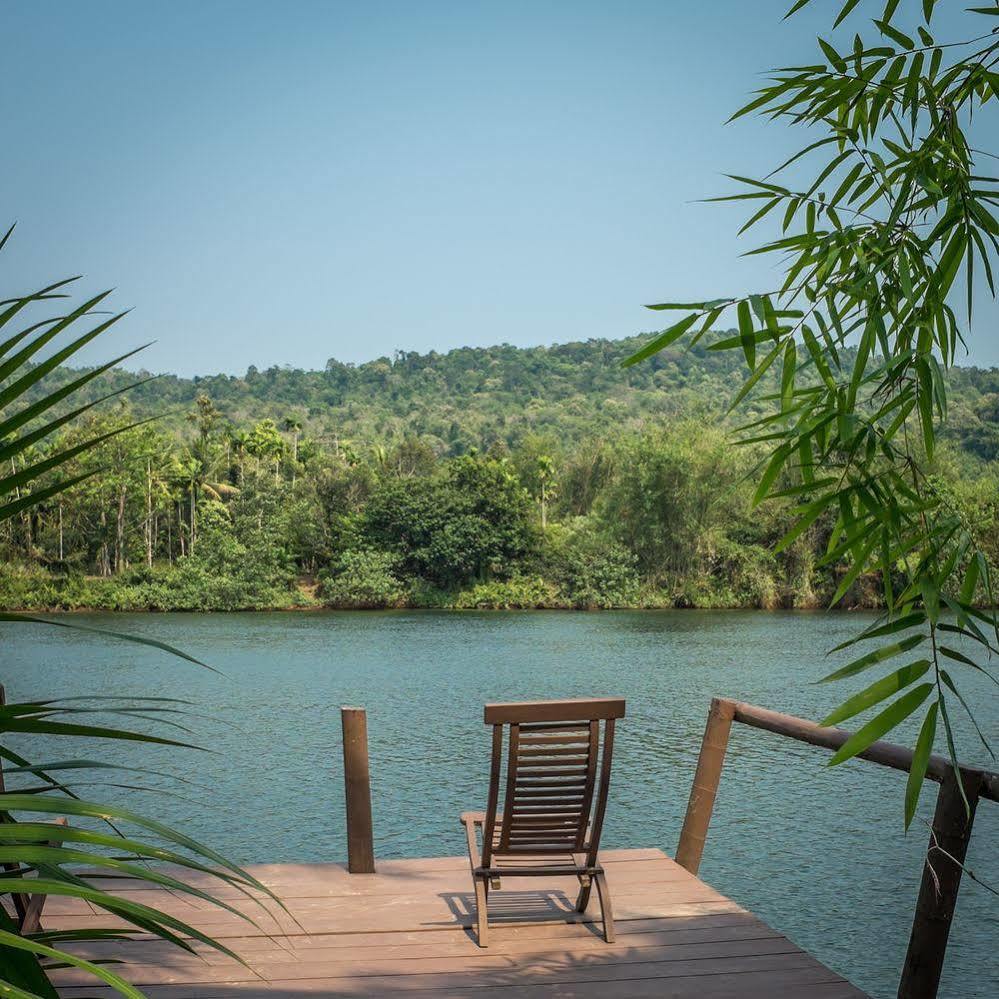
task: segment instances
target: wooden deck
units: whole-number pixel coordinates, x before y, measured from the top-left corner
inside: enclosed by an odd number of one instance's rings
[[[199,944],[194,958],[151,938],[127,944],[87,943],[75,947],[82,956],[125,957],[118,969],[153,999],[242,999],[317,996],[375,996],[414,993],[427,999],[464,996],[497,999],[544,997],[645,997],[863,999],[862,993],[751,914],[682,869],[658,849],[604,851],[603,856],[617,920],[617,943],[608,946],[599,935],[599,911],[595,897],[583,917],[574,913],[575,879],[508,879],[490,897],[490,948],[479,949],[471,932],[473,893],[466,857],[380,861],[375,875],[351,875],[339,864],[257,865],[250,870],[282,898],[291,916],[271,907],[253,912],[259,929],[222,910],[126,882],[119,890],[136,900],[151,903],[220,938],[246,961],[247,968]],[[46,929],[113,923],[79,902],[51,898],[44,919]],[[73,969],[57,972],[63,997],[113,995]]]

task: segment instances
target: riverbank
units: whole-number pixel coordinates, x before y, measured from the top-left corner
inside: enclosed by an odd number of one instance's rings
[[[822,591],[738,590],[712,577],[671,587],[594,588],[584,593],[568,593],[555,581],[539,576],[517,575],[505,580],[491,580],[452,590],[439,589],[421,580],[387,590],[367,588],[360,579],[350,587],[305,576],[283,583],[243,576],[240,580],[191,572],[189,565],[139,567],[111,577],[52,573],[34,568],[11,566],[0,567],[0,610],[30,612],[306,611],[328,609],[360,610],[375,609],[482,610],[644,610],[699,609],[813,610],[827,608],[830,594]],[[844,609],[876,609],[875,588],[860,580],[843,603]]]

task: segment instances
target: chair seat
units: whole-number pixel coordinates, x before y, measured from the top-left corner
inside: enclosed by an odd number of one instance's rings
[[[577,876],[582,873],[591,873],[602,869],[600,864],[586,865],[587,843],[577,852],[553,853],[532,853],[528,851],[500,851],[499,846],[502,812],[497,812],[494,832],[491,864],[487,867],[480,865],[474,867],[475,874],[496,876],[503,874],[523,876],[542,875],[558,876],[561,872],[568,876]],[[485,811],[469,811],[461,814],[460,820],[463,825],[484,826],[486,815]]]

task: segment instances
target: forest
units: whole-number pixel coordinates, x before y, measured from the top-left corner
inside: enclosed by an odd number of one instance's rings
[[[49,380],[67,385],[87,373],[95,375],[74,397],[79,403],[107,397],[96,416],[72,422],[22,463],[71,449],[98,433],[104,441],[30,487],[41,492],[61,478],[81,481],[3,524],[0,605],[6,609],[232,610],[309,607],[390,608],[822,607],[829,601],[843,570],[830,546],[832,522],[820,517],[781,551],[776,546],[793,522],[793,493],[753,509],[747,476],[759,460],[752,447],[732,449],[731,431],[755,415],[751,409],[725,414],[740,377],[735,359],[706,347],[668,349],[640,366],[620,366],[645,337],[530,348],[463,348],[443,354],[402,353],[355,366],[329,361],[322,372],[280,368],[190,379],[125,372],[58,369]],[[952,398],[945,435],[934,459],[939,488],[977,530],[987,551],[999,556],[999,371],[960,366],[952,371]],[[862,574],[848,593],[847,607],[875,604],[877,587]]]

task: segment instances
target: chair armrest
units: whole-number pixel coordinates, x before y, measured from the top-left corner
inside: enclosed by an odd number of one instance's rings
[[[477,826],[481,826],[484,821],[484,812],[466,812],[461,815],[460,820],[465,827],[470,865],[473,873],[482,866],[477,839]]]

